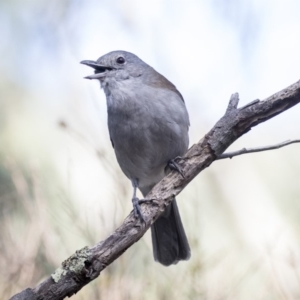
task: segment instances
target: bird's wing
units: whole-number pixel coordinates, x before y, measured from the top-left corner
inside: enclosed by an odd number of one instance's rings
[[[184,102],[183,96],[181,94],[177,89],[175,85],[169,81],[169,80],[159,73],[155,71],[154,74],[152,71],[150,76],[147,78],[149,80],[144,81],[144,84],[146,84],[155,88],[167,89],[172,91],[178,95],[183,102]]]

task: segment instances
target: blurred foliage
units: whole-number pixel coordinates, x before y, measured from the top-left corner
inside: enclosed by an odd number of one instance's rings
[[[34,286],[47,277],[69,256],[76,250],[104,239],[115,229],[131,210],[131,186],[117,165],[107,132],[105,100],[97,85],[94,89],[81,79],[79,60],[106,53],[107,49],[130,45],[152,59],[163,72],[187,83],[182,87],[191,117],[191,143],[200,138],[216,120],[209,119],[209,106],[216,111],[215,119],[226,105],[220,93],[238,87],[236,78],[253,79],[247,92],[251,98],[255,81],[267,85],[268,74],[263,78],[257,76],[263,72],[262,59],[253,64],[252,46],[263,42],[260,29],[272,5],[259,16],[258,1],[246,1],[247,5],[217,1],[211,7],[204,1],[191,1],[190,6],[183,2],[154,1],[141,5],[136,0],[106,1],[0,1],[1,59],[0,66],[0,299],[5,299],[25,288]],[[192,259],[167,269],[154,262],[149,233],[104,271],[98,279],[82,289],[73,299],[264,299],[300,299],[300,217],[300,175],[299,146],[295,145],[288,148],[214,163],[209,169],[199,175],[180,195],[178,201],[192,250]],[[277,118],[278,125],[273,121],[249,133],[234,145],[235,149],[278,142],[283,138],[300,137],[298,114],[286,113],[286,119]],[[233,48],[225,45],[235,44],[235,39],[227,35],[228,22],[240,39],[238,48],[246,59],[242,63],[236,51],[236,62],[251,73],[248,77],[238,72],[232,74],[222,73],[236,68],[228,58]],[[178,77],[168,64],[175,61],[180,71]],[[221,44],[226,57],[219,60],[217,51]],[[221,27],[213,28],[211,21],[215,10],[217,17],[214,21]],[[212,53],[211,58],[198,51],[203,48]],[[197,72],[186,75],[185,65]],[[237,18],[234,8],[243,13]],[[206,43],[206,38],[211,35],[212,43]],[[223,34],[230,42],[220,41]],[[245,40],[247,50],[240,50]],[[182,29],[186,23],[190,25],[189,30]],[[203,67],[193,66],[200,60]],[[216,64],[205,67],[205,61]],[[184,59],[175,55],[185,53]],[[212,99],[207,96],[214,92]],[[284,57],[282,64],[287,65]]]

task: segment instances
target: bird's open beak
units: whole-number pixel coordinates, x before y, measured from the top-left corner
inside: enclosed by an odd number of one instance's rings
[[[106,66],[98,64],[97,62],[88,60],[83,60],[85,61],[81,61],[80,63],[88,66],[93,68],[95,70],[95,74],[84,77],[84,78],[89,79],[99,79],[105,76],[106,76],[107,72],[113,70],[113,68],[111,67]]]

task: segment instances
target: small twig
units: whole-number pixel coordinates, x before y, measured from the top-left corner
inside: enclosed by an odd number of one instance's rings
[[[230,113],[229,112],[234,110],[238,108],[237,107],[239,102],[239,94],[237,93],[233,93],[235,94],[232,94],[227,108],[226,113]]]
[[[269,146],[260,147],[252,148],[245,148],[235,151],[222,154],[221,155],[217,157],[217,160],[223,159],[230,158],[230,159],[236,156],[243,155],[241,154],[246,154],[250,153],[259,152],[271,150],[278,149],[291,144],[296,143],[300,143],[300,139],[295,139],[297,140],[288,140],[281,143]]]

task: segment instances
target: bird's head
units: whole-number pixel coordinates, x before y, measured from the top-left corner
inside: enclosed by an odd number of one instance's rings
[[[138,77],[142,75],[144,71],[150,68],[148,65],[135,55],[129,52],[123,51],[114,51],[101,56],[97,61],[85,60],[80,63],[93,68],[94,70],[94,74],[84,77],[87,79],[98,79],[102,83],[111,79],[119,81],[125,80],[131,77]]]

